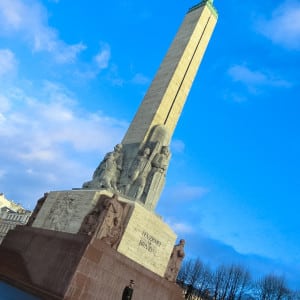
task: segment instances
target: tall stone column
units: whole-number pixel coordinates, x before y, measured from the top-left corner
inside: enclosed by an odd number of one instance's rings
[[[217,20],[217,14],[212,5],[212,1],[202,1],[201,3],[191,8],[186,15],[165,57],[128,130],[122,142],[124,145],[131,144],[138,144],[146,142],[152,128],[156,125],[164,125],[169,133],[171,138],[179,118],[187,97],[213,31]]]
[[[170,158],[170,153],[169,149],[170,141],[186,100],[194,79],[214,29],[217,19],[217,14],[211,0],[205,0],[191,8],[186,15],[162,63],[121,143],[122,150],[109,153],[94,173],[93,180],[84,184],[83,188],[95,189],[104,188],[118,192],[130,199],[142,203],[148,210],[154,210],[164,185],[166,172]],[[120,167],[120,154],[122,158],[122,164]]]

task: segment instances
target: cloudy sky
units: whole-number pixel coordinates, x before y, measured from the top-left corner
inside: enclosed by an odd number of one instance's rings
[[[255,276],[271,273],[285,276],[292,288],[300,288],[300,224],[299,215],[300,201],[299,80],[300,48],[300,0],[237,0],[215,1],[219,20],[173,137],[172,156],[165,189],[156,211],[173,227],[180,238],[185,238],[188,257],[196,256],[213,266],[223,263],[241,263],[250,268]],[[118,0],[108,3],[96,0],[0,0],[0,189],[7,197],[31,209],[44,192],[79,187],[89,179],[105,153],[121,140],[186,13],[197,1],[152,1]]]

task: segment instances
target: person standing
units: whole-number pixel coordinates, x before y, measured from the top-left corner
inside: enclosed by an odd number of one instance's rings
[[[134,291],[133,287],[135,282],[133,281],[135,280],[130,280],[130,281],[129,285],[124,288],[122,296],[122,300],[130,300],[132,299],[133,291]]]

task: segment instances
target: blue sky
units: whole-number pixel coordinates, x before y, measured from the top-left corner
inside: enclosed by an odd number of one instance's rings
[[[156,211],[174,228],[180,238],[186,238],[186,251],[189,256],[197,256],[214,266],[223,263],[241,263],[249,267],[255,276],[271,273],[285,276],[292,288],[300,288],[300,221],[298,216],[300,196],[299,85],[300,41],[300,0],[269,0],[219,1],[213,1],[219,13],[219,20],[173,137],[172,156],[165,189]],[[109,3],[93,0],[0,0],[0,189],[7,197],[32,209],[38,199],[46,191],[71,189],[90,179],[94,170],[105,154],[120,142],[187,11],[196,1],[149,1],[119,0]]]

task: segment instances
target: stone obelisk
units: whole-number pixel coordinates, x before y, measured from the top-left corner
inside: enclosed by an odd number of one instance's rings
[[[189,10],[124,138],[120,144],[116,145],[113,151],[106,154],[103,160],[96,169],[91,180],[83,184],[82,188],[65,191],[54,191],[47,193],[39,200],[27,225],[10,231],[0,247],[0,279],[38,296],[44,299],[84,300],[103,299],[107,300],[120,299],[124,286],[131,279],[138,281],[134,293],[134,298],[148,300],[182,300],[181,290],[174,284],[184,252],[183,253],[184,239],[175,248],[176,234],[154,211],[165,183],[166,174],[170,159],[170,141],[201,61],[217,21],[217,14],[211,0],[204,0]]]
[[[211,0],[205,0],[190,9],[187,14],[157,73],[140,106],[121,144],[117,145],[116,151],[107,155],[94,174],[92,181],[85,183],[83,187],[89,189],[105,188],[119,192],[129,199],[141,202],[148,210],[154,210],[165,182],[165,176],[169,162],[170,154],[169,147],[170,141],[205,51],[217,21],[217,15]],[[115,172],[111,166],[114,159],[116,163]],[[120,154],[123,158],[120,164]]]
[[[151,85],[122,142],[125,145],[137,144],[139,145],[146,142],[152,128],[158,125],[163,125],[166,129],[171,137],[175,128],[203,56],[212,34],[217,20],[217,15],[215,10],[212,5],[212,1],[207,0],[191,8],[188,12],[159,69]]]

